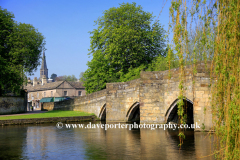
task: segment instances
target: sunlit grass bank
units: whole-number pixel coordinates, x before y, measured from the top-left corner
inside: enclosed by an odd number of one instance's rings
[[[44,113],[34,114],[24,115],[8,116],[2,116],[1,115],[0,120],[17,119],[22,119],[39,118],[43,118],[60,117],[65,117],[82,116],[87,116],[94,115],[93,113],[89,113],[77,111],[62,111],[56,110],[58,111],[49,111]]]

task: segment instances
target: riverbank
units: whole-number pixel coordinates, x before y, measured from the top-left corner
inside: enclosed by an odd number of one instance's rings
[[[75,111],[47,111],[49,112],[34,114],[30,114],[14,115],[8,115],[0,116],[0,125],[5,125],[24,124],[32,124],[37,123],[35,124],[42,123],[48,123],[65,122],[69,122],[88,121],[93,121],[97,119],[95,115],[90,113]]]
[[[65,117],[82,116],[89,116],[94,115],[93,113],[89,113],[77,111],[68,111],[54,110],[56,111],[51,111],[40,113],[42,112],[33,111],[33,112],[29,112],[29,113],[27,112],[23,114],[6,115],[2,115],[0,116],[0,120],[17,119],[22,119],[39,118],[44,118],[61,117]],[[38,113],[36,114],[34,114],[34,112]]]

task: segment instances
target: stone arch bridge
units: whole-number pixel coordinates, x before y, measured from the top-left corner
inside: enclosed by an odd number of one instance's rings
[[[114,83],[109,83],[106,85],[106,89],[87,95],[61,102],[54,102],[54,110],[71,110],[88,112],[93,113],[106,122],[117,122],[140,121],[140,123],[166,123],[172,121],[176,123],[178,119],[177,114],[177,106],[179,90],[179,77],[180,71],[179,68],[168,71],[141,72],[139,79],[126,82]],[[209,72],[204,68],[206,68],[204,64],[197,64],[197,72],[193,77],[192,66],[187,66],[185,71],[184,82],[185,91],[184,95],[186,98],[185,103],[187,106],[187,110],[188,118],[187,123],[197,123],[205,127],[206,131],[210,129],[212,125],[212,119],[210,105],[210,79]],[[169,73],[171,74],[171,78],[169,78]]]

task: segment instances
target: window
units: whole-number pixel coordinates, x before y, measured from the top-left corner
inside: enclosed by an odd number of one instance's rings
[[[67,96],[67,91],[64,91],[64,96]]]
[[[44,92],[44,97],[46,97],[46,92]]]
[[[81,96],[82,91],[78,91],[78,96]]]
[[[37,98],[39,98],[39,93],[37,93]]]
[[[53,97],[53,91],[51,91],[51,97]]]

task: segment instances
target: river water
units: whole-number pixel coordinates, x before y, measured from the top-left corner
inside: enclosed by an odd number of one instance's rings
[[[58,129],[54,123],[48,123],[50,124],[24,125],[0,126],[0,159],[61,159],[65,160],[76,159],[139,159],[178,160],[187,160],[198,159],[201,157],[209,155],[213,152],[212,138],[210,138],[208,133],[200,132],[195,132],[192,130],[185,131],[186,138],[182,147],[179,150],[178,143],[179,145],[178,132],[179,131],[158,129],[153,130],[147,129],[134,129],[130,130],[126,128],[123,129],[119,128],[114,128],[106,130],[99,128],[93,128],[89,129],[83,128],[75,128],[68,129],[66,128]],[[200,159],[214,159],[213,155]],[[81,122],[86,125],[90,122]],[[102,123],[100,122],[91,122],[94,123]]]

